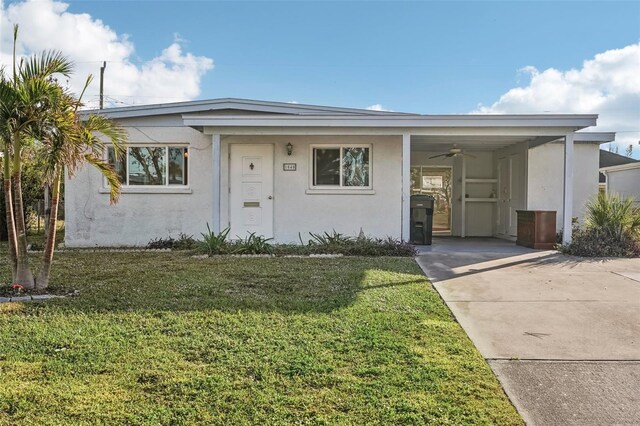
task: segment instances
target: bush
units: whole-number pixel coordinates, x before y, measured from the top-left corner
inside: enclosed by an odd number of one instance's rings
[[[196,242],[192,236],[180,233],[178,238],[174,239],[170,237],[166,238],[160,238],[154,239],[149,242],[146,247],[150,249],[161,249],[184,250],[190,250],[196,248]]]
[[[615,238],[621,239],[625,237],[634,238],[640,238],[640,209],[635,207],[633,198],[629,197],[623,198],[616,194],[606,195],[600,192],[597,197],[587,203],[587,212],[585,223],[588,229],[592,229]]]
[[[584,229],[574,228],[572,243],[567,246],[560,246],[561,251],[572,255],[588,257],[640,257],[640,209],[634,207],[633,198],[623,198],[617,195],[606,195],[601,193],[587,204],[587,210]]]
[[[288,255],[335,254],[341,254],[347,256],[394,256],[411,257],[416,254],[415,248],[410,244],[391,238],[372,238],[362,235],[357,238],[352,238],[336,232],[317,234],[309,233],[311,239],[305,244],[300,236],[300,244],[280,244],[274,245],[270,243],[273,238],[267,238],[251,233],[244,239],[232,241],[228,239],[230,229],[228,228],[217,234],[211,231],[207,223],[207,232],[202,234],[204,240],[197,242],[197,249],[201,252],[209,255],[238,254],[255,255],[259,254]]]
[[[232,253],[239,254],[273,254],[273,246],[269,242],[273,238],[267,238],[255,234],[255,232],[249,234],[245,239],[234,242],[230,245]]]
[[[623,236],[620,238],[615,237],[610,234],[599,231],[595,229],[575,229],[573,233],[572,243],[568,246],[560,246],[560,250],[567,254],[584,257],[640,257],[640,242],[627,236]]]
[[[201,234],[203,237],[203,241],[198,242],[198,248],[202,251],[208,254],[209,256],[219,254],[227,253],[229,248],[229,243],[227,239],[230,229],[228,228],[217,234],[211,231],[211,230],[207,222],[207,232]]]
[[[367,237],[362,235],[357,238],[348,237],[334,231],[331,233],[316,234],[310,233],[311,238],[307,244],[303,243],[300,236],[301,245],[294,245],[292,244],[275,246],[275,253],[281,255],[288,255],[295,254],[299,255],[322,254],[341,254],[347,256],[397,256],[410,257],[415,256],[416,252],[415,248],[409,244],[389,237],[385,239]]]

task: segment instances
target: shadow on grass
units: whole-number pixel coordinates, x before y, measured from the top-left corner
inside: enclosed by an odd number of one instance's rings
[[[47,302],[49,308],[73,311],[183,311],[216,310],[231,312],[244,310],[286,312],[329,312],[349,306],[363,293],[428,282],[411,258],[345,258],[327,259],[295,258],[258,258],[216,257],[205,259],[195,259],[184,253],[113,253],[70,252],[58,254],[52,276],[51,293],[64,294],[78,291],[80,296]]]

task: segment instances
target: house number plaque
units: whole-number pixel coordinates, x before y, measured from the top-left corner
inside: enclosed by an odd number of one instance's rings
[[[283,171],[296,171],[297,167],[297,164],[295,163],[283,163]]]

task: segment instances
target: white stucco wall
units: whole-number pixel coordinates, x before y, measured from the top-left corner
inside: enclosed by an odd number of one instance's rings
[[[229,226],[229,198],[227,189],[229,185],[229,173],[227,160],[230,144],[243,143],[254,144],[269,143],[274,145],[274,241],[281,243],[299,243],[299,232],[304,240],[309,238],[308,232],[316,233],[335,230],[350,236],[356,236],[362,228],[365,234],[380,237],[390,236],[396,238],[401,237],[401,200],[402,140],[401,136],[223,136],[221,143],[221,151],[223,162],[221,173],[222,186],[221,199],[221,228]],[[340,194],[322,195],[305,193],[310,186],[310,152],[312,144],[342,144],[372,144],[371,180],[375,194]],[[297,163],[297,171],[283,171],[283,163]],[[293,154],[289,157],[285,151],[287,142],[293,144]]]
[[[637,206],[640,206],[640,165],[636,166],[637,167],[614,171],[612,170],[606,172],[607,180],[607,193],[620,195],[624,197],[633,197]]]
[[[70,247],[116,246],[144,246],[152,239],[160,237],[177,237],[180,232],[197,237],[206,229],[206,223],[211,221],[212,200],[211,175],[211,138],[195,130],[181,125],[180,116],[172,117],[125,120],[118,121],[129,133],[129,145],[172,143],[189,144],[189,187],[192,193],[123,193],[117,205],[109,205],[108,194],[99,192],[101,188],[106,188],[102,176],[94,169],[86,165],[71,179],[67,178],[65,184],[65,244]]]
[[[527,188],[528,196],[527,208],[531,210],[557,210],[557,229],[560,230],[562,226],[563,203],[564,161],[564,145],[560,143],[550,143],[529,149],[528,172],[528,184]],[[574,168],[573,217],[578,217],[581,221],[584,215],[586,202],[598,193],[599,151],[599,146],[595,144],[574,144]]]

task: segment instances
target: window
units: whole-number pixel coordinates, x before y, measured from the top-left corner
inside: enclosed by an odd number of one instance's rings
[[[313,175],[312,182],[312,187],[339,187],[362,188],[370,188],[370,146],[333,146],[321,147],[317,146],[312,148]]]
[[[138,147],[128,147],[126,157],[121,159],[116,158],[115,151],[112,147],[108,148],[108,161],[114,168],[122,184],[129,186],[159,186],[188,185],[188,148],[172,146],[142,146]]]

